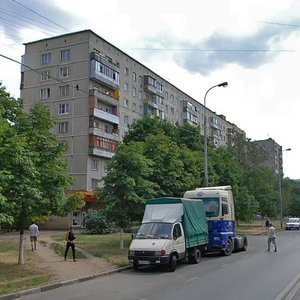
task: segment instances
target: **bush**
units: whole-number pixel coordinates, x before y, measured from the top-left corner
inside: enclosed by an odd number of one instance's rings
[[[107,233],[109,228],[109,222],[107,221],[106,214],[106,210],[96,210],[90,209],[92,210],[88,210],[88,212],[85,218],[85,222],[86,228],[87,233],[96,234],[98,234]]]

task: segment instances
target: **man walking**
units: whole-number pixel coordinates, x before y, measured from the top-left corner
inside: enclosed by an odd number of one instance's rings
[[[277,252],[276,237],[276,233],[275,228],[270,222],[269,224],[269,230],[268,243],[268,247],[267,251],[270,252],[270,244],[273,243],[275,250],[274,248],[274,252]]]
[[[32,223],[29,227],[30,234],[31,250],[36,250],[37,237],[39,234],[39,229],[37,225],[33,222]]]

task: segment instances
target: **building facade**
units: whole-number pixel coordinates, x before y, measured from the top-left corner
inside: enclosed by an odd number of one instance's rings
[[[258,140],[253,142],[260,147],[265,152],[266,156],[265,161],[264,159],[263,165],[267,166],[268,167],[278,174],[283,174],[282,152],[282,147],[271,138],[269,138],[265,140]]]
[[[58,123],[54,130],[55,135],[67,142],[69,147],[64,157],[68,162],[69,173],[73,176],[75,180],[71,190],[84,192],[87,202],[93,200],[92,191],[101,185],[100,179],[105,175],[107,162],[113,157],[117,144],[121,141],[128,130],[128,125],[146,115],[156,117],[180,124],[187,123],[200,127],[203,134],[204,120],[204,106],[194,99],[148,68],[90,30],[77,32],[27,43],[25,45],[25,53],[22,58],[23,64],[21,71],[21,96],[25,110],[29,110],[30,106],[37,102],[42,102],[48,105],[53,117],[57,118]],[[225,146],[233,129],[242,132],[237,126],[227,121],[223,115],[219,115],[208,109],[206,111],[208,128],[207,133],[216,146]],[[81,226],[81,221],[76,221],[73,216],[73,221]]]

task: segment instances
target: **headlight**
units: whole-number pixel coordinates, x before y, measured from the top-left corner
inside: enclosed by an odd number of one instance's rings
[[[214,237],[214,240],[220,240],[220,237]]]
[[[165,250],[160,250],[162,251],[155,251],[154,254],[156,256],[165,256],[166,252],[165,254]]]

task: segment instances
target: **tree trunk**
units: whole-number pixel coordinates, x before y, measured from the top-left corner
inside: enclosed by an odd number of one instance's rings
[[[123,228],[121,228],[120,231],[120,249],[123,250],[124,248],[124,239],[123,232]]]
[[[18,264],[24,264],[24,230],[20,230],[20,236],[19,245],[19,249]]]

